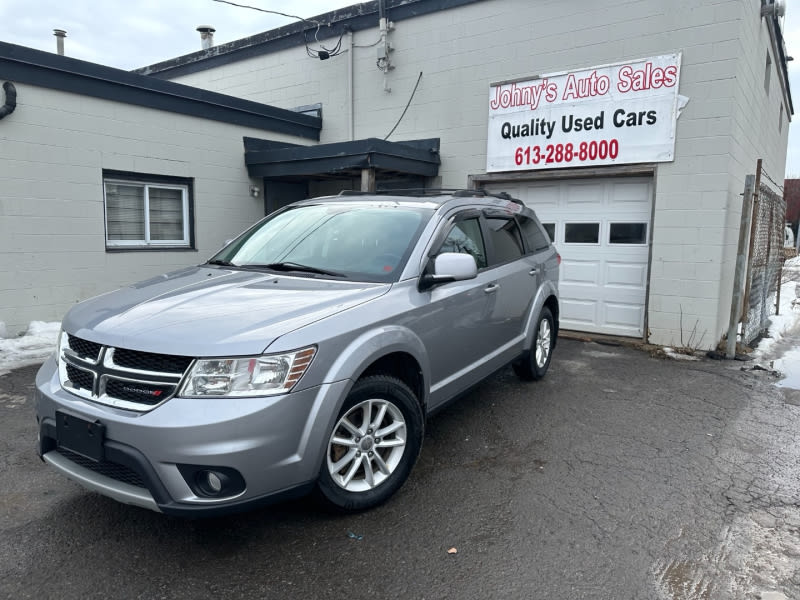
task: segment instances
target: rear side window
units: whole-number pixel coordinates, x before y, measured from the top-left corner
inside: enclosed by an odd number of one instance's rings
[[[534,253],[543,251],[549,248],[550,242],[548,235],[536,221],[522,215],[519,219],[522,232],[528,252]]]
[[[486,219],[488,226],[488,231],[492,241],[492,245],[494,252],[493,263],[500,264],[521,258],[524,253],[522,240],[520,232],[514,219],[490,217]]]

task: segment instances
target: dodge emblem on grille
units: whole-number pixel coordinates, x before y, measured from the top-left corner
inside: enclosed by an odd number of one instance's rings
[[[129,393],[133,393],[151,396],[159,397],[163,394],[162,390],[150,390],[142,388],[127,386],[123,386],[122,390]]]

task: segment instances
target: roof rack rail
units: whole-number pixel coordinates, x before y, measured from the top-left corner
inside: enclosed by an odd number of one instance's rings
[[[493,197],[514,202],[518,204],[523,205],[522,201],[511,196],[506,192],[493,193],[481,188],[475,189],[451,188],[398,188],[394,189],[385,189],[372,192],[368,192],[357,190],[343,190],[339,192],[339,196],[387,195],[392,194],[424,197],[425,196],[433,195],[450,194],[456,197]]]

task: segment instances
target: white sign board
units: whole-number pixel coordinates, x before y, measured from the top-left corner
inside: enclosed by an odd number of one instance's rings
[[[649,162],[673,161],[674,152],[681,54],[677,53],[622,63],[542,76],[532,80],[497,84],[490,86],[487,153],[487,172],[512,171]]]

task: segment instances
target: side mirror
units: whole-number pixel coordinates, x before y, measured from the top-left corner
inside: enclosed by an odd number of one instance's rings
[[[477,276],[477,265],[474,257],[468,254],[458,253],[443,253],[432,259],[432,271],[434,272],[422,276],[419,285],[420,290],[429,289],[436,285],[452,282],[472,279]]]

